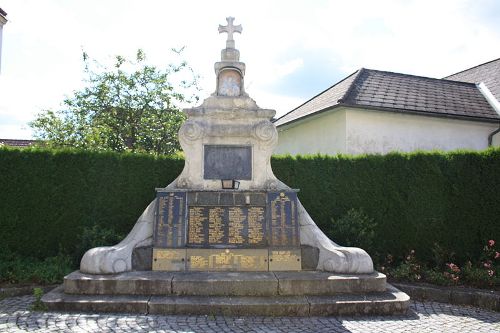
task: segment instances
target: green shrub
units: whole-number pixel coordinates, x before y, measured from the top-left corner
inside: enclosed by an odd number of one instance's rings
[[[119,234],[114,231],[114,229],[103,227],[95,224],[91,227],[84,227],[83,231],[79,236],[76,251],[74,258],[81,258],[86,251],[90,249],[95,247],[106,246],[114,245],[120,242],[125,236],[125,234]]]
[[[67,255],[61,254],[53,257],[49,257],[42,260],[28,257],[21,257],[12,253],[7,256],[3,254],[0,258],[0,282],[19,284],[52,284],[61,283],[63,277],[75,269],[71,258]]]
[[[340,218],[336,220],[332,218],[328,235],[342,246],[355,246],[360,247],[370,252],[373,246],[374,238],[375,235],[374,230],[376,226],[372,218],[368,217],[362,210],[350,209],[347,213]]]
[[[36,311],[46,311],[47,309],[46,305],[41,301],[41,299],[43,296],[43,290],[40,288],[34,288],[33,290],[33,294],[35,298],[34,302],[31,305],[31,310]]]

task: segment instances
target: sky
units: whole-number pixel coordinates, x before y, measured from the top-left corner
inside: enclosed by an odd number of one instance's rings
[[[218,24],[226,24],[226,16],[235,16],[235,24],[242,24],[243,32],[234,36],[242,61],[246,63],[245,90],[263,108],[276,109],[278,117],[303,103],[361,67],[424,76],[440,78],[500,57],[500,0],[381,0],[373,1],[340,0],[297,0],[207,1],[184,0],[180,1],[150,0],[0,0],[0,8],[7,12],[8,23],[4,26],[0,80],[0,138],[31,139],[33,134],[28,124],[44,109],[59,110],[64,97],[83,86],[82,50],[103,64],[111,64],[115,54],[133,58],[138,48],[145,50],[148,62],[161,68],[176,60],[170,49],[186,47],[182,56],[200,77],[201,99],[208,97],[215,89],[214,63],[220,60],[220,50],[225,47],[226,34],[218,34]]]

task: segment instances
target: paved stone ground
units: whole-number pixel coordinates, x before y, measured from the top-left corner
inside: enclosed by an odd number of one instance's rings
[[[414,301],[407,315],[388,317],[312,317],[308,318],[238,317],[208,316],[172,316],[121,314],[95,314],[40,312],[29,311],[29,307],[33,299],[32,295],[0,299],[0,332],[141,332],[163,332],[167,333],[208,332],[287,332],[393,332],[500,332],[500,313],[488,311],[472,307],[465,307],[440,303]]]

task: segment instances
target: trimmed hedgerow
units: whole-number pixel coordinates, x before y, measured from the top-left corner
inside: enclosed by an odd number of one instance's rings
[[[181,172],[184,163],[183,159],[171,157],[155,157],[149,155],[69,150],[27,149],[20,150],[0,148],[0,242],[11,251],[26,257],[42,258],[56,255],[61,252],[73,255],[79,247],[80,236],[85,229],[90,229],[95,225],[112,230],[118,234],[127,234],[139,216],[155,195],[155,187],[165,186]]]
[[[299,198],[318,225],[336,240],[335,221],[348,221],[349,211],[363,212],[363,221],[369,221],[373,236],[368,252],[376,257],[390,253],[398,255],[415,249],[421,260],[432,262],[435,244],[455,255],[457,262],[476,257],[487,239],[500,239],[500,149],[490,149],[482,152],[468,152],[462,151],[447,153],[434,152],[394,153],[386,155],[344,156],[277,156],[272,159],[273,169],[277,177],[292,187],[300,189]],[[44,258],[66,253],[74,256],[82,251],[80,243],[85,230],[101,228],[117,235],[127,234],[143,210],[155,195],[154,188],[166,186],[181,172],[184,162],[180,157],[155,157],[150,155],[64,150],[0,148],[0,243],[11,251],[25,257]]]
[[[330,227],[331,220],[345,217],[351,209],[361,211],[375,222],[373,246],[367,251],[376,257],[388,254],[401,255],[415,249],[420,258],[428,262],[433,261],[433,250],[436,244],[455,257],[458,262],[478,257],[483,244],[490,239],[500,239],[500,149],[491,149],[479,152],[460,151],[445,153],[437,152],[394,153],[386,155],[340,156],[274,157],[273,164],[275,174],[287,184],[300,189],[299,198],[318,225],[324,230],[330,230],[330,236],[335,240],[335,230]]]

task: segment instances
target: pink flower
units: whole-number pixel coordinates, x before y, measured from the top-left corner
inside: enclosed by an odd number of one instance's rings
[[[486,262],[482,265],[486,268],[491,268],[491,264],[488,262]]]
[[[496,259],[500,258],[500,253],[499,252],[495,252],[495,259]]]
[[[458,272],[456,273],[460,272],[460,268],[456,265],[454,263],[451,263],[447,264],[447,265],[451,271],[452,270],[454,272]]]
[[[488,246],[491,247],[493,247],[495,245],[495,241],[493,240],[489,240],[488,242]]]
[[[493,270],[488,270],[488,274],[491,278],[493,276],[494,272]]]

